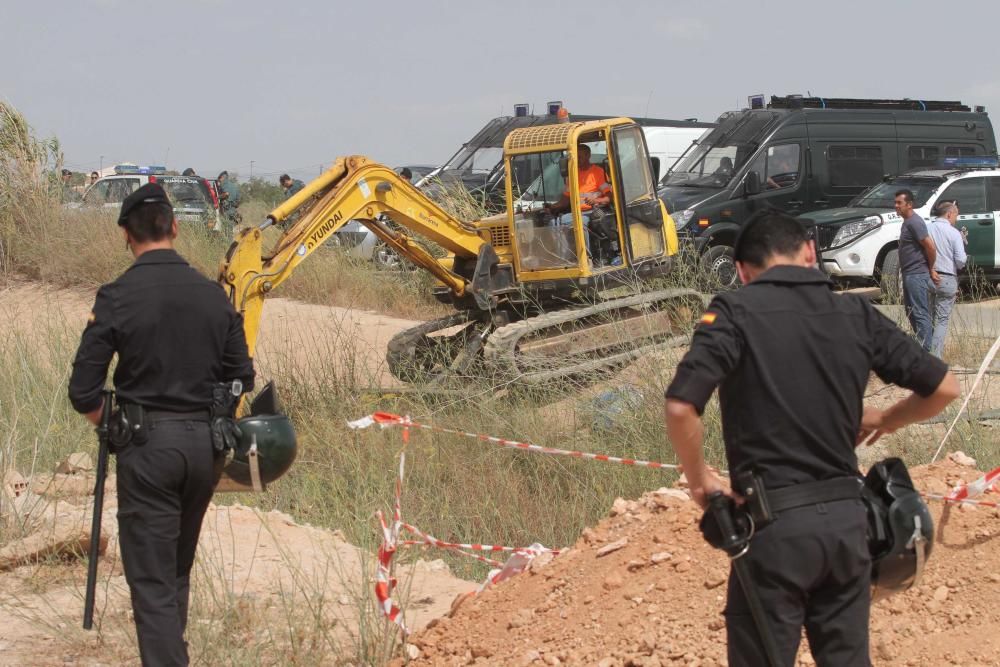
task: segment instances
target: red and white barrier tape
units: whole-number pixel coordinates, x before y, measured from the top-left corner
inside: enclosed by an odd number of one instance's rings
[[[514,547],[497,545],[464,543],[453,543],[444,541],[432,536],[409,524],[403,523],[402,528],[414,534],[422,539],[424,543],[440,548],[457,549],[461,549],[478,552],[533,552],[539,551],[530,547]],[[544,549],[541,551],[550,551],[555,555],[559,555],[559,550],[554,550]]]
[[[461,549],[453,548],[452,550],[459,554],[485,563],[495,567],[502,567],[504,563],[500,561],[479,554],[466,551]],[[400,541],[399,546],[435,546],[424,540],[412,539]],[[442,547],[446,549],[451,547]]]
[[[435,432],[452,434],[492,443],[502,447],[534,452],[543,454],[567,456],[577,458],[600,461],[638,467],[644,467],[658,469],[679,469],[677,465],[584,452],[547,447],[486,435],[408,421],[403,417],[389,413],[377,412],[366,417],[347,423],[351,429],[361,429],[376,425],[385,428],[406,425]]]
[[[921,493],[924,498],[931,500],[935,500],[943,502],[947,504],[970,505],[994,508],[1000,507],[1000,502],[996,502],[968,499],[957,499],[947,496],[939,494]]]
[[[354,429],[365,428],[379,422],[383,426],[403,426],[403,447],[400,453],[398,473],[395,484],[395,493],[392,525],[388,524],[382,511],[377,511],[376,516],[383,534],[383,542],[378,551],[378,563],[376,571],[375,594],[378,605],[387,620],[398,625],[405,634],[409,634],[401,608],[391,598],[398,581],[392,576],[392,561],[399,547],[421,545],[450,549],[493,566],[486,580],[479,590],[490,584],[495,584],[523,571],[536,556],[545,552],[560,553],[536,543],[528,547],[512,547],[484,544],[446,542],[424,532],[412,525],[402,522],[401,500],[405,468],[405,455],[409,441],[410,425],[427,429],[431,427],[415,424],[409,418],[392,415],[391,424],[385,421],[384,412],[347,424]],[[481,554],[504,552],[512,554],[505,563]],[[416,540],[399,540],[400,532],[405,529],[422,539]],[[377,421],[376,415],[383,419]]]
[[[988,501],[974,500],[979,496],[991,490],[1000,480],[1000,466],[976,480],[964,485],[956,486],[948,495],[920,492],[925,499],[940,501],[949,504],[964,504],[996,508],[1000,507],[1000,503]]]
[[[948,494],[947,499],[954,501],[960,501],[977,497],[993,487],[1000,479],[1000,466],[989,472],[982,477],[966,485],[955,488],[952,492]]]
[[[403,432],[403,448],[400,452],[398,474],[395,485],[395,492],[392,527],[388,525],[382,512],[378,511],[376,515],[383,533],[383,542],[378,551],[378,563],[376,571],[375,595],[380,608],[388,620],[397,624],[405,634],[409,633],[404,620],[401,608],[391,598],[397,582],[392,575],[392,560],[397,550],[397,545],[402,524],[401,499],[404,474],[406,450],[409,440],[408,418],[402,418]]]

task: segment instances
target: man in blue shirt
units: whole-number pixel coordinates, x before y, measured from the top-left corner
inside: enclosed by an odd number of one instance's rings
[[[903,220],[902,227],[900,232],[898,253],[903,285],[903,300],[906,313],[918,341],[925,350],[930,350],[933,326],[929,305],[929,294],[932,287],[938,283],[939,278],[934,270],[936,251],[934,242],[928,234],[927,227],[924,221],[914,210],[913,193],[906,188],[895,193],[895,210]]]
[[[938,202],[937,215],[927,227],[929,236],[933,240],[936,250],[936,259],[933,268],[940,278],[931,286],[929,303],[933,324],[930,352],[940,358],[942,354],[950,316],[957,297],[958,289],[957,273],[965,266],[967,259],[964,238],[955,225],[959,212],[957,201]]]

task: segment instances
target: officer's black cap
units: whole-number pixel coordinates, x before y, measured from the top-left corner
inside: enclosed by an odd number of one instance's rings
[[[126,224],[129,214],[138,207],[144,205],[157,203],[171,206],[170,201],[164,189],[159,184],[153,183],[147,183],[139,188],[131,194],[123,201],[118,220],[118,225],[123,226]]]

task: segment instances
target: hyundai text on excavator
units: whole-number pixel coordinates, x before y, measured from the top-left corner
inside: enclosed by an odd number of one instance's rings
[[[220,269],[220,279],[237,310],[243,314],[250,353],[254,354],[264,299],[339,228],[352,219],[360,221],[397,253],[436,277],[435,297],[456,307],[457,313],[401,332],[389,342],[387,356],[389,370],[399,379],[410,382],[434,382],[466,373],[475,366],[514,382],[536,384],[608,370],[653,349],[685,341],[694,318],[705,307],[702,295],[688,289],[662,289],[644,292],[635,288],[670,271],[679,246],[674,224],[655,192],[656,174],[640,127],[627,117],[526,128],[513,131],[504,142],[507,212],[473,222],[456,219],[389,168],[360,156],[339,158],[332,167],[270,213],[262,224],[242,230],[228,251]],[[582,211],[578,180],[578,146],[589,146],[592,164],[602,165],[611,188],[611,204],[603,209]],[[567,189],[572,215],[555,218],[544,210],[525,211],[517,200],[555,202]],[[288,225],[270,253],[262,253],[263,231],[271,225]],[[445,251],[443,258],[420,242],[427,239]],[[630,293],[623,296],[608,297],[613,289]]]

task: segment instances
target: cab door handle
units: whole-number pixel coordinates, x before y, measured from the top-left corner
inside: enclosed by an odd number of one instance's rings
[[[824,206],[829,204],[829,200],[823,199],[819,199],[814,201],[814,204],[821,205],[819,206]]]
[[[794,200],[790,200],[785,203],[789,206],[801,206],[803,202],[802,201]]]

